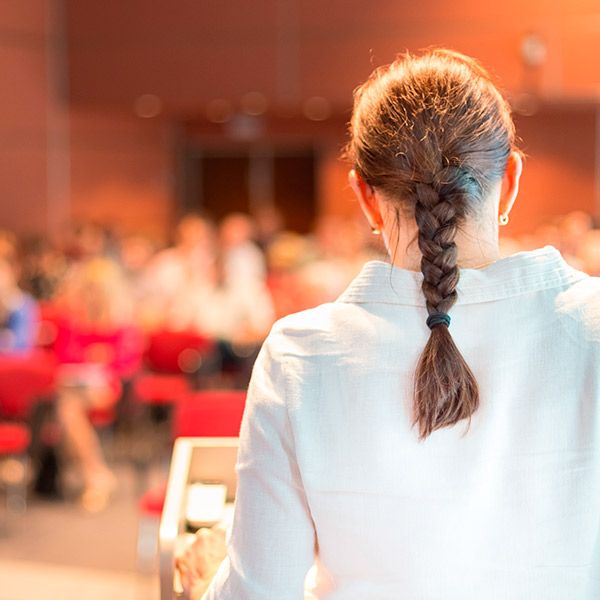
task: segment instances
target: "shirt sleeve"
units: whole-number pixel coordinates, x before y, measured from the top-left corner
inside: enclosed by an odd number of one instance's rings
[[[237,465],[238,483],[232,532],[228,547],[228,554],[201,600],[302,600],[304,596],[304,579],[314,561],[316,536],[295,456],[293,440],[285,399],[285,383],[283,359],[275,355],[276,337],[272,332],[265,342],[253,369],[240,436],[240,446]]]

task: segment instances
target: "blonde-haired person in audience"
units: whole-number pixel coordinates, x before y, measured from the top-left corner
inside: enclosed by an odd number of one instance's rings
[[[94,258],[75,265],[65,279],[56,299],[57,319],[57,336],[54,347],[59,363],[57,413],[70,450],[82,475],[84,487],[81,499],[83,506],[90,511],[96,511],[105,507],[116,485],[116,480],[105,460],[98,436],[90,419],[90,414],[102,412],[110,415],[119,397],[121,378],[131,375],[138,367],[142,349],[141,337],[132,326],[133,314],[130,292],[121,269],[115,262],[102,258]]]

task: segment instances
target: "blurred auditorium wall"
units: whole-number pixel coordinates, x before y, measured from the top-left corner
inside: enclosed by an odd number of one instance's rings
[[[580,209],[599,217],[599,188],[598,169],[599,163],[598,148],[599,115],[598,108],[591,103],[574,103],[564,102],[540,108],[536,114],[528,117],[516,115],[516,124],[521,146],[526,155],[520,194],[506,232],[519,234],[529,232],[540,223],[550,221],[552,217]]]
[[[21,231],[53,229],[68,213],[69,177],[68,136],[66,108],[67,95],[64,58],[64,15],[61,3],[44,0],[3,0],[0,4],[0,66],[1,80],[0,105],[0,225]]]
[[[499,79],[518,109],[517,126],[527,158],[521,196],[508,231],[517,234],[567,210],[584,209],[599,217],[600,197],[598,145],[600,82],[599,4],[585,0],[483,2],[424,0],[418,4],[381,0],[377,2],[297,0],[207,2],[129,0],[125,2],[86,0],[4,0],[0,5],[0,61],[5,86],[0,97],[0,188],[4,196],[0,211],[1,224],[20,230],[56,231],[67,218],[113,221],[126,229],[136,228],[156,238],[166,238],[177,215],[194,203],[194,196],[185,192],[185,159],[190,148],[274,148],[313,147],[316,160],[314,194],[317,213],[353,214],[357,209],[346,183],[347,166],[339,161],[354,88],[378,64],[389,62],[398,51],[442,44],[479,57]],[[224,121],[209,116],[215,101],[232,113]],[[261,112],[243,105],[252,94],[266,102]],[[155,113],[137,109],[146,97],[158,102]],[[290,194],[289,203],[297,206],[298,198]]]
[[[169,125],[162,121],[146,121],[131,115],[94,108],[72,107],[70,111],[71,197],[70,209],[72,218],[78,221],[91,221],[116,225],[126,233],[139,232],[157,241],[165,241],[175,217],[173,193],[174,161],[172,157],[172,137]]]

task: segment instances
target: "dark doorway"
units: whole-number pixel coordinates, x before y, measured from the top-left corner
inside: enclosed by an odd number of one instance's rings
[[[186,196],[186,206],[189,210],[202,209],[218,221],[230,212],[239,211],[251,214],[262,206],[274,205],[282,214],[286,228],[304,233],[311,230],[317,213],[315,173],[316,163],[315,153],[313,148],[291,149],[281,149],[269,147],[238,149],[197,149],[189,156],[187,178],[190,183]]]
[[[306,233],[312,229],[316,215],[315,157],[313,152],[305,154],[287,155],[278,155],[274,157],[274,202],[284,216],[287,228],[299,232]]]
[[[237,211],[248,212],[249,208],[249,187],[248,183],[249,167],[249,157],[237,155],[211,155],[205,154],[201,159],[199,174],[200,178],[200,187],[201,197],[194,200],[200,200],[200,206],[215,218],[219,220],[228,213]]]

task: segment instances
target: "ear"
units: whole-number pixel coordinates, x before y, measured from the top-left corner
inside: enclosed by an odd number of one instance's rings
[[[357,198],[360,206],[371,228],[381,230],[383,226],[383,221],[378,202],[374,191],[372,187],[368,185],[356,171],[353,169],[349,171],[348,177],[349,183]]]
[[[522,156],[518,151],[513,151],[508,157],[506,169],[502,182],[499,206],[499,215],[504,215],[508,216],[516,200],[519,189],[519,184],[523,166],[523,161]]]

